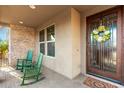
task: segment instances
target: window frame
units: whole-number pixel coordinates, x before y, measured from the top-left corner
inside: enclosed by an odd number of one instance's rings
[[[56,50],[56,26],[53,22],[53,24],[51,24],[45,27],[41,28],[38,34],[38,37],[40,33],[40,32],[44,30],[44,35],[45,33],[44,39],[45,37],[44,41],[40,42],[40,38],[39,36],[38,38],[39,42],[38,40],[39,44],[38,48],[39,46],[39,52],[40,50],[40,44],[43,43],[45,44],[45,51],[44,55],[47,57],[51,58],[55,58],[56,56],[56,52],[54,56],[49,56],[48,54],[48,50],[47,52],[48,48],[47,47],[49,42],[53,43],[51,42],[55,43],[55,52]],[[53,26],[54,24],[54,26],[55,40],[53,41],[51,40],[47,41],[47,28],[51,26]]]
[[[45,40],[45,29],[42,29],[43,30],[40,30],[38,34],[39,38],[38,36],[39,48],[40,53],[41,52],[40,49],[40,44],[44,44],[45,48],[46,47]],[[44,41],[40,41],[40,32],[43,31],[44,30]],[[44,49],[44,54],[45,56],[46,52]]]

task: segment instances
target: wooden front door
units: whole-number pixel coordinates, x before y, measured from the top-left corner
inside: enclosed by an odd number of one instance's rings
[[[122,70],[121,64],[122,66],[121,59],[121,42],[122,44],[121,35],[121,16],[121,8],[115,7],[117,8],[110,9],[94,15],[87,17],[87,73],[99,76],[104,78],[109,79],[120,81],[121,81],[121,68]],[[102,43],[93,38],[92,31],[95,29],[99,29],[97,28],[101,25],[103,25],[108,28],[111,33],[110,35],[110,39]]]

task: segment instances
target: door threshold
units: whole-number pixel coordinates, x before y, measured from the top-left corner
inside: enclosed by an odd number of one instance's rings
[[[93,77],[91,78],[97,79],[104,82],[112,84],[118,87],[119,88],[124,88],[124,82],[123,84],[120,82],[119,81],[108,78],[98,75],[96,75],[91,73],[87,73],[86,76]]]

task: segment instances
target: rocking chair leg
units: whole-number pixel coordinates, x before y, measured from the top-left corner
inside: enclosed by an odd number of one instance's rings
[[[39,78],[39,74],[36,79],[37,82]]]
[[[21,71],[22,72],[23,72],[22,68]]]
[[[24,77],[21,85],[24,85],[24,79],[25,81]]]
[[[21,69],[21,72],[23,72],[23,66]]]
[[[16,70],[18,70],[18,66],[16,66]]]
[[[24,85],[25,75],[25,73],[22,81],[22,84],[20,85]]]
[[[22,87],[25,83],[24,82],[25,78],[23,76],[23,79],[21,85]]]

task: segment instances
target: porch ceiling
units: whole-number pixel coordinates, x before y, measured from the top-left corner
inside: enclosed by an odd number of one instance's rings
[[[33,27],[37,27],[42,24],[42,23],[55,15],[61,11],[68,7],[72,7],[76,8],[79,12],[84,12],[88,10],[93,9],[97,7],[98,9],[98,7],[102,7],[104,6],[88,5],[70,5],[72,6],[64,5],[59,6],[61,5],[54,6],[56,5],[40,5],[36,6],[36,9],[32,10],[34,9],[28,8],[30,7],[26,5],[24,6],[25,5],[20,6],[14,5],[9,6],[5,5],[7,6],[0,6],[0,22],[5,23],[12,24],[10,23],[15,24],[19,24],[19,21],[23,21],[25,23],[22,25]]]

